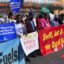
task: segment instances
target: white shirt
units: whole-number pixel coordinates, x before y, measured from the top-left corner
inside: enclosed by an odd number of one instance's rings
[[[55,15],[51,13],[50,14],[50,20],[54,20]]]
[[[12,23],[11,22],[17,23],[16,22],[16,20],[12,19],[8,19],[8,22]]]
[[[36,22],[36,18],[33,19],[33,20],[35,27],[37,26]]]
[[[0,18],[0,23],[5,21],[4,20],[3,18]]]

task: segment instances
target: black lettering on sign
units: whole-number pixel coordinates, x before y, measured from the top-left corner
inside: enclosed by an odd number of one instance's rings
[[[2,63],[2,59],[0,59],[0,64]],[[2,56],[2,53],[0,53],[0,56]]]
[[[8,63],[8,59],[6,54],[4,57],[3,55],[3,62],[4,64],[8,64],[7,61]]]
[[[13,47],[12,50],[12,61],[14,64],[13,53]]]
[[[12,56],[11,58],[11,53],[9,53],[8,56],[8,64],[13,64],[11,63],[12,59],[11,61]]]
[[[17,61],[18,61],[18,50],[14,50],[12,47],[11,52],[7,53],[9,54],[3,55],[2,51],[1,53],[0,51],[0,64],[3,64],[1,63],[6,64],[12,64]],[[5,52],[4,51],[4,53],[5,53]]]
[[[18,55],[16,54],[18,54],[16,50],[14,53],[14,61],[16,62],[18,59]]]

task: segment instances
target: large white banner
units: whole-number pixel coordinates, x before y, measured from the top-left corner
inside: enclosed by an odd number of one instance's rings
[[[38,49],[39,49],[38,38],[38,33],[36,32],[32,32],[34,33],[31,33],[26,36],[24,35],[21,39],[21,43],[24,51],[27,57],[30,53],[31,53]]]

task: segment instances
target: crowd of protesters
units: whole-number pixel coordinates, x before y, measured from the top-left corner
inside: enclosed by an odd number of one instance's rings
[[[49,27],[53,27],[58,26],[64,24],[64,14],[56,15],[54,15],[54,10],[50,10],[52,11],[49,13],[45,12],[47,13],[38,13],[36,17],[35,18],[35,14],[31,11],[30,11],[24,15],[22,17],[21,14],[12,15],[14,14],[11,12],[7,15],[9,16],[5,16],[3,20],[2,16],[0,16],[0,23],[4,23],[13,22],[19,24],[17,23],[23,24],[26,28],[27,33],[29,33],[39,29],[39,30],[48,28]]]
[[[59,16],[54,15],[54,10],[50,10],[52,11],[49,13],[45,12],[47,13],[38,13],[36,17],[35,16],[33,12],[31,11],[30,11],[24,15],[22,17],[21,14],[12,15],[14,14],[11,12],[10,12],[7,17],[6,15],[3,21],[2,16],[0,16],[0,23],[11,23],[11,22],[15,23],[16,33],[17,31],[17,37],[21,38],[23,35],[27,35],[27,34],[32,32],[41,30],[52,27],[58,26],[64,24],[64,14],[58,15]],[[29,56],[30,57],[29,55],[28,57],[27,55],[26,60],[30,62]],[[32,53],[31,55],[34,57],[36,54]]]

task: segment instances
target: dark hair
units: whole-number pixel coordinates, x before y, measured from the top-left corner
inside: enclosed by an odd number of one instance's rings
[[[51,13],[54,14],[54,10],[52,9],[51,8]]]
[[[10,18],[14,15],[13,14],[11,11],[8,16],[8,18]]]
[[[42,17],[42,15],[39,15],[40,20]]]
[[[21,15],[16,15],[16,22],[17,24],[21,21],[19,21],[19,16]]]
[[[18,20],[20,15],[16,15],[16,20]]]
[[[47,16],[47,13],[44,13],[44,16]]]
[[[47,18],[49,17],[49,14],[48,13],[44,13],[44,17]]]
[[[54,21],[56,21],[60,20],[59,19],[56,15],[54,19],[56,20]]]
[[[29,19],[31,20],[29,21],[33,20],[33,18],[31,15]]]

